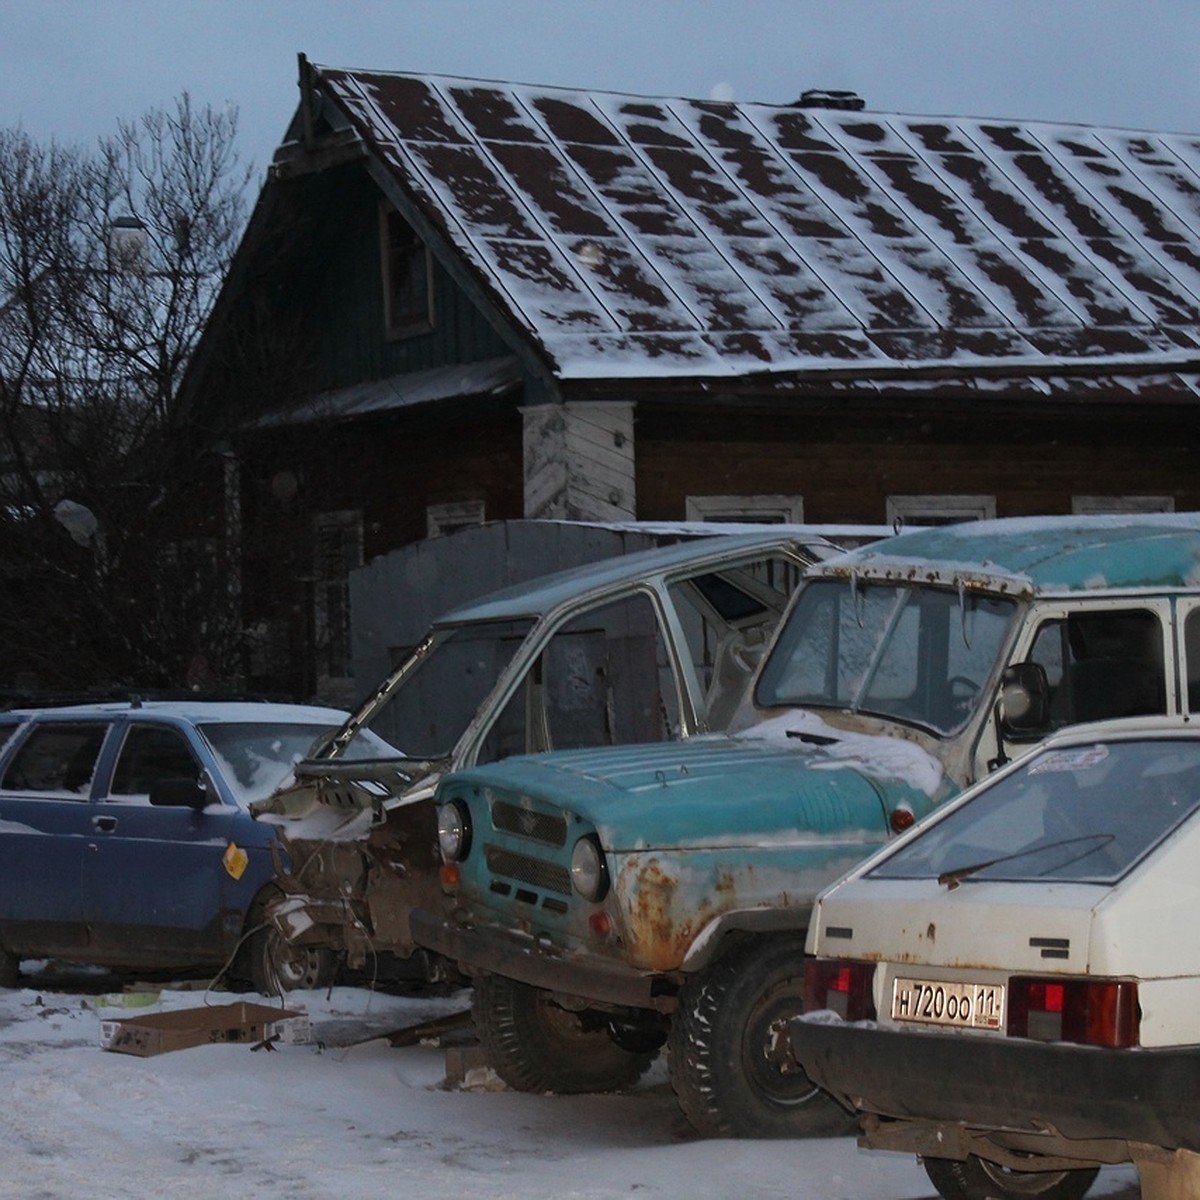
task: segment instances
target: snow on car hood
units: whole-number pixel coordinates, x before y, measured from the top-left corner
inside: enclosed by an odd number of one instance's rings
[[[886,833],[888,813],[900,803],[909,806],[918,817],[930,810],[934,775],[941,779],[940,767],[916,746],[890,759],[885,751],[870,757],[865,745],[846,747],[840,741],[819,745],[783,736],[782,724],[773,736],[703,736],[677,743],[591,749],[522,757],[458,774],[454,785],[482,785],[494,795],[505,792],[565,810],[595,825],[605,848],[617,852],[665,848],[774,845],[833,839],[872,841]]]

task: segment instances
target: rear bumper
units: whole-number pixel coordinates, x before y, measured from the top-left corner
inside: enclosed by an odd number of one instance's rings
[[[546,949],[522,934],[496,928],[460,927],[427,910],[413,909],[408,920],[416,943],[457,963],[461,971],[468,975],[492,973],[552,992],[577,997],[592,1003],[665,1012],[674,1011],[676,989],[665,976],[637,972],[594,956],[564,953],[558,948]]]
[[[1070,1139],[1117,1139],[1200,1152],[1200,1047],[1120,1050],[984,1036],[901,1031],[849,1024],[819,1024],[797,1018],[790,1025],[791,1052],[810,1078],[849,1107],[897,1119],[960,1123],[980,1129],[1038,1132],[1050,1127]]]

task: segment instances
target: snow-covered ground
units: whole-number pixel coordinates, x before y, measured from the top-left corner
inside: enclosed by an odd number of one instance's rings
[[[693,1137],[677,1110],[659,1063],[636,1090],[620,1095],[577,1097],[536,1096],[489,1089],[489,1073],[467,1077],[475,1086],[446,1087],[447,1050],[428,1043],[396,1048],[382,1035],[405,1025],[465,1007],[466,996],[403,998],[349,988],[295,994],[290,1002],[312,1017],[315,1043],[254,1051],[247,1044],[201,1046],[145,1058],[100,1049],[100,1020],[259,998],[175,987],[163,990],[145,1007],[121,1007],[105,1002],[122,998],[106,976],[42,971],[0,997],[0,1196],[42,1200],[168,1200],[173,1197],[237,1197],[241,1200],[442,1200],[473,1197],[562,1200],[641,1197],[719,1200],[787,1197],[791,1200],[925,1200],[935,1193],[911,1156],[861,1152],[852,1138],[783,1142],[703,1141]],[[1140,1193],[1132,1168],[1104,1170],[1090,1196],[1134,1200]]]

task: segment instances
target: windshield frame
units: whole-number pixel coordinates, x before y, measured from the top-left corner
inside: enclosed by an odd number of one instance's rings
[[[434,763],[450,759],[478,720],[480,713],[491,710],[489,700],[505,682],[516,664],[526,655],[528,647],[546,618],[543,614],[527,614],[435,626],[317,753],[316,761],[354,761],[358,763],[402,761],[408,764]],[[513,643],[512,652],[492,675],[490,682],[472,707],[468,718],[454,734],[450,744],[436,752],[417,753],[402,745],[396,746],[394,753],[386,756],[369,756],[356,749],[356,742],[369,735],[390,745],[390,741],[372,726],[377,718],[396,702],[397,696],[416,679],[440,651],[453,644],[462,645],[473,637],[485,640],[490,632],[496,645],[506,639]]]

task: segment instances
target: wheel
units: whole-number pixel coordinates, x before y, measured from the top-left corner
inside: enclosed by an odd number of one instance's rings
[[[323,988],[333,979],[334,956],[330,950],[320,947],[291,944],[272,924],[268,923],[253,933],[246,944],[245,972],[253,989],[264,995],[281,996],[294,990]]]
[[[1013,1198],[1036,1197],[1040,1200],[1078,1200],[1085,1195],[1098,1173],[1097,1168],[1045,1172],[1012,1170],[973,1156],[964,1161],[932,1158],[923,1158],[923,1165],[928,1176],[944,1200],[1009,1200]]]
[[[19,986],[19,970],[20,960],[6,950],[0,949],[0,988],[14,988]]]
[[[787,1023],[803,1011],[803,938],[754,939],[730,950],[704,973],[685,984],[669,1037],[669,1072],[671,1083],[684,1114],[699,1134],[710,1137],[758,1137],[834,1136],[852,1133],[857,1127],[851,1115],[812,1082],[786,1052]]]
[[[490,1065],[504,1082],[517,1091],[573,1094],[622,1090],[644,1075],[657,1051],[644,1045],[628,1049],[619,1044],[605,1021],[561,1008],[545,991],[500,976],[486,975],[474,981],[473,1014],[477,1033]],[[633,1044],[622,1035],[625,1045]]]

